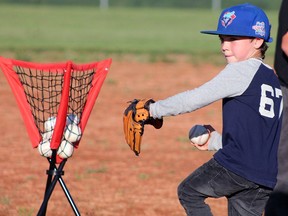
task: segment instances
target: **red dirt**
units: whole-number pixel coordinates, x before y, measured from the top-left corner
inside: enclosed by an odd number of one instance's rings
[[[164,125],[160,130],[156,130],[150,126],[146,126],[142,144],[142,150],[140,156],[136,157],[124,140],[122,125],[122,114],[127,104],[126,102],[134,98],[146,98],[151,97],[158,100],[179,92],[196,87],[215,76],[222,67],[218,67],[210,65],[194,65],[181,61],[174,63],[149,63],[113,61],[111,69],[102,88],[89,120],[79,147],[68,161],[64,169],[65,173],[63,178],[78,208],[82,215],[97,216],[185,216],[184,211],[178,202],[177,193],[177,186],[187,175],[212,157],[213,152],[198,151],[189,144],[187,136],[190,128],[196,124],[211,124],[219,131],[221,131],[221,105],[220,101],[192,113],[174,117],[168,117],[164,119]],[[37,149],[32,149],[18,108],[14,97],[2,72],[0,72],[0,112],[1,116],[0,127],[1,132],[0,159],[1,168],[0,201],[0,216],[19,215],[25,216],[36,215],[42,202],[46,183],[48,164],[47,160],[39,155]],[[59,216],[74,214],[58,182],[49,201],[47,215]],[[225,216],[227,209],[225,199],[208,199],[209,203],[215,216]]]

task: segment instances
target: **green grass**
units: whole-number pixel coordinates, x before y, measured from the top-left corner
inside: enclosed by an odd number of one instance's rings
[[[10,205],[11,201],[10,201],[9,197],[3,196],[5,197],[1,197],[0,200],[0,204],[3,205]]]
[[[104,53],[109,54],[114,53],[121,55],[129,53],[136,54],[162,55],[171,54],[179,54],[198,55],[203,57],[219,53],[219,41],[217,36],[201,35],[200,30],[216,29],[219,12],[199,9],[156,9],[112,8],[108,10],[101,10],[97,7],[57,6],[48,6],[0,5],[0,18],[1,22],[0,41],[0,49],[4,52],[8,52],[22,59],[31,60],[27,56],[43,52],[49,52],[53,60],[53,52],[62,53],[58,58],[78,59],[80,55],[84,55]],[[268,15],[273,26],[271,35],[275,38],[277,27],[277,11],[269,11]],[[270,56],[274,53],[274,42],[271,46]]]
[[[18,215],[21,216],[30,216],[34,215],[34,209],[30,209],[25,207],[18,207]]]

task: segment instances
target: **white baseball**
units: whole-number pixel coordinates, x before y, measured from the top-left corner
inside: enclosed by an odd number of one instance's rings
[[[67,115],[66,125],[68,126],[70,124],[74,124],[78,125],[80,121],[78,117],[76,117],[78,116],[74,114],[71,114]]]
[[[69,124],[64,132],[64,136],[66,140],[72,143],[76,142],[80,140],[82,134],[81,129],[78,125],[74,124]]]
[[[45,122],[44,125],[46,132],[53,131],[56,124],[56,117],[54,116],[49,117]]]
[[[51,157],[52,155],[52,151],[50,147],[50,141],[48,140],[42,140],[39,144],[38,146],[38,150],[40,154],[41,155],[45,157]]]
[[[192,143],[200,145],[204,145],[208,140],[210,135],[208,134],[210,133],[207,133],[196,137],[194,137],[190,139]]]
[[[42,134],[42,139],[45,140],[51,140],[52,139],[53,131],[52,129],[52,131],[48,131]]]
[[[74,147],[73,144],[66,140],[63,140],[60,145],[58,149],[57,154],[63,159],[71,157],[74,151]]]

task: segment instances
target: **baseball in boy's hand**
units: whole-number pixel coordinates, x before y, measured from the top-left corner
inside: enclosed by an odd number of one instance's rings
[[[210,136],[210,134],[209,132],[204,126],[200,125],[196,125],[192,127],[189,132],[189,138],[192,143],[199,145],[204,145],[208,140]]]

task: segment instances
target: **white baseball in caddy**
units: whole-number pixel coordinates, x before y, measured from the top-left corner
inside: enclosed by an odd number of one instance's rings
[[[66,125],[63,134],[63,139],[61,142],[57,151],[57,154],[63,159],[71,157],[74,151],[74,146],[73,144],[81,139],[82,133],[81,129],[78,125],[80,121],[76,114],[68,114],[66,120]],[[38,150],[40,154],[41,155],[45,157],[51,157],[52,155],[52,151],[50,146],[50,142],[52,138],[53,133],[56,123],[57,118],[54,116],[50,116],[44,123],[44,128],[45,132],[42,135],[42,139],[38,146]]]
[[[40,154],[41,155],[45,157],[51,157],[52,155],[52,151],[50,146],[50,142],[53,134],[54,128],[56,124],[56,117],[54,116],[50,116],[44,123],[44,128],[45,132],[42,135],[42,139],[38,145],[38,150]]]
[[[61,143],[57,151],[57,155],[63,159],[71,157],[74,151],[74,147],[72,143],[64,139]]]
[[[40,154],[41,155],[45,157],[51,157],[52,155],[52,151],[50,147],[50,141],[49,139],[45,139],[41,141],[38,146],[38,150]]]
[[[73,114],[68,114],[66,120],[66,126],[70,124],[74,124],[78,125],[80,121],[77,115]]]
[[[54,130],[56,123],[56,117],[54,116],[49,117],[46,121],[45,120],[44,127],[46,132],[50,132]]]
[[[58,156],[64,159],[67,158],[71,157],[74,151],[74,146],[73,144],[81,139],[82,133],[81,129],[78,125],[80,121],[78,117],[77,116],[73,114],[69,114],[68,116],[67,114],[66,125],[66,126],[63,133],[63,139],[59,147],[57,152]]]
[[[81,137],[82,133],[81,128],[76,124],[68,124],[64,132],[64,138],[68,141],[72,143],[79,141]]]

